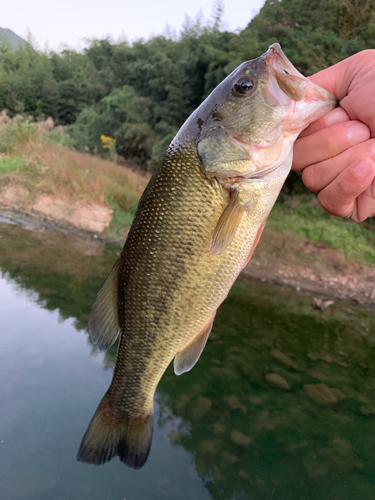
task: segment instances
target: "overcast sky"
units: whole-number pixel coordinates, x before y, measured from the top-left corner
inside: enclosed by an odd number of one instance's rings
[[[27,30],[31,32],[40,49],[49,48],[55,50],[63,49],[61,43],[77,49],[86,45],[84,40],[88,38],[102,38],[110,35],[114,40],[127,38],[130,42],[142,37],[147,38],[152,34],[161,34],[165,29],[167,23],[179,31],[186,13],[194,19],[201,8],[206,19],[210,19],[213,4],[213,0],[190,0],[186,1],[172,0],[113,0],[109,1],[87,0],[19,0],[1,2],[0,27],[10,29],[23,38],[27,38]],[[224,20],[227,24],[226,28],[233,31],[246,26],[250,20],[259,10],[264,0],[224,0],[225,7]]]

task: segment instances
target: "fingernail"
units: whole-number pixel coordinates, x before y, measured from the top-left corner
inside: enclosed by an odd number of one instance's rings
[[[361,160],[353,169],[354,174],[358,177],[360,178],[364,178],[371,174],[373,172],[373,168],[369,162],[365,160]]]
[[[371,150],[373,154],[374,153],[375,155],[375,142],[373,142],[371,146]]]
[[[347,136],[352,143],[356,144],[364,141],[370,138],[370,134],[369,130],[367,126],[361,123],[356,123],[349,128],[347,132]]]
[[[336,108],[336,109],[329,113],[327,116],[326,120],[327,126],[331,126],[334,124],[347,121],[349,120],[349,118],[346,112],[341,108]]]

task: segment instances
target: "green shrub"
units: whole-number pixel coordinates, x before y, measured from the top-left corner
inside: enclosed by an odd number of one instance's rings
[[[27,171],[29,168],[26,161],[26,157],[19,155],[7,157],[0,157],[0,174],[8,173],[12,172],[21,171]]]

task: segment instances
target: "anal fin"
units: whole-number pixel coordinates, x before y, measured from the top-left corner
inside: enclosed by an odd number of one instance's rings
[[[222,253],[232,241],[235,235],[243,214],[245,210],[245,206],[238,203],[238,195],[235,191],[229,203],[221,215],[215,227],[211,237],[210,246],[210,255],[218,255]]]
[[[102,287],[98,293],[90,314],[89,323],[89,334],[92,342],[102,350],[108,349],[116,340],[120,333],[120,328],[118,320],[117,291],[117,280],[118,276],[119,260],[117,260]]]
[[[212,320],[196,338],[186,347],[183,350],[176,354],[174,361],[174,370],[176,375],[180,375],[192,369],[198,360],[205,346],[213,325],[214,317]],[[216,312],[214,316],[215,318]]]

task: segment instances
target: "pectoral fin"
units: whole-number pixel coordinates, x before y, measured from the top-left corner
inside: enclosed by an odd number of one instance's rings
[[[243,214],[245,210],[245,206],[238,203],[238,195],[235,193],[219,219],[212,234],[210,244],[210,251],[211,255],[218,255],[222,253],[232,241],[235,235]]]
[[[113,267],[102,287],[98,293],[90,314],[89,323],[89,334],[92,342],[102,350],[108,349],[116,340],[120,333],[120,327],[118,321],[117,294],[117,284],[119,259]]]
[[[174,361],[174,370],[176,375],[180,375],[190,370],[195,365],[199,358],[205,346],[210,333],[212,328],[214,317],[209,324],[199,335],[193,342],[186,347],[180,352],[176,354]]]

